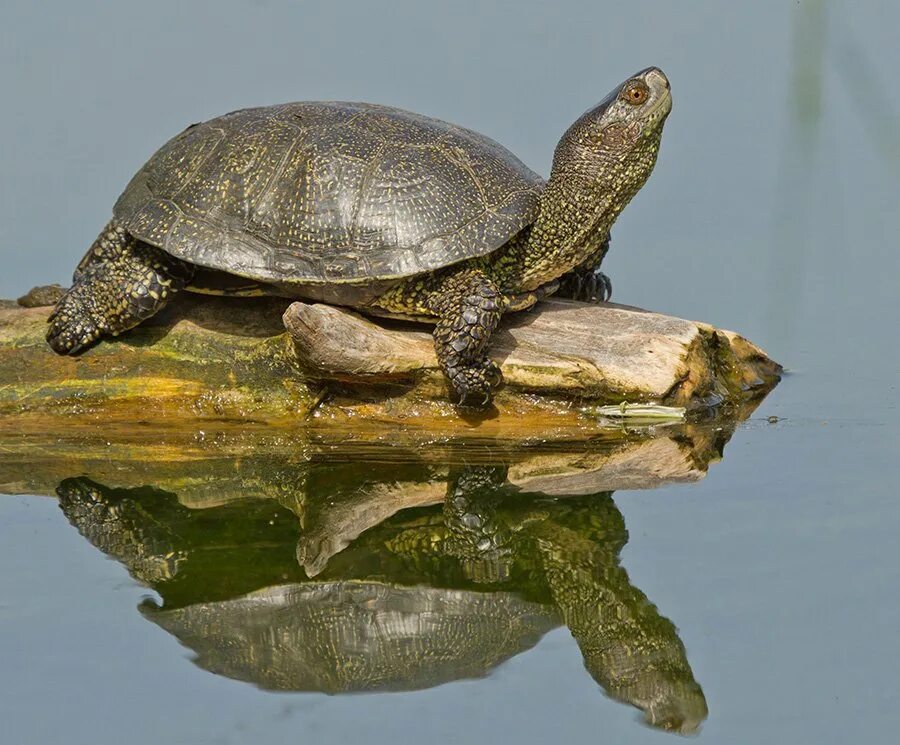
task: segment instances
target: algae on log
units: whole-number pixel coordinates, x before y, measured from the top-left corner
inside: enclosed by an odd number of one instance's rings
[[[0,414],[7,429],[50,432],[61,428],[134,426],[137,422],[195,427],[203,422],[240,423],[244,426],[395,425],[454,434],[477,428],[481,437],[511,432],[523,437],[566,430],[596,431],[596,418],[584,414],[584,405],[649,402],[699,409],[720,402],[739,406],[759,397],[777,383],[782,369],[757,347],[736,334],[706,325],[616,305],[595,306],[554,299],[541,303],[536,311],[507,316],[490,349],[503,370],[505,384],[496,394],[496,407],[485,414],[458,416],[435,361],[428,330],[418,325],[370,321],[348,310],[324,305],[291,304],[281,299],[202,298],[185,294],[155,318],[115,340],[103,342],[79,357],[58,357],[44,342],[46,307],[26,308],[0,303]]]
[[[272,423],[279,421],[292,422],[308,413],[317,393],[303,379],[280,319],[286,302],[270,299],[233,303],[184,296],[146,323],[114,340],[102,342],[78,357],[61,357],[50,351],[44,339],[49,308],[0,307],[0,415],[9,426],[33,422],[36,428],[55,419],[57,427],[91,423],[189,422],[193,420],[226,419]]]

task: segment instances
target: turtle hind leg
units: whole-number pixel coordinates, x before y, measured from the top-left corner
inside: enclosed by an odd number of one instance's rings
[[[599,303],[608,302],[612,295],[612,283],[608,276],[600,270],[600,266],[609,248],[610,239],[608,235],[593,255],[580,265],[561,277],[559,281],[559,286],[556,296],[577,300],[588,303]]]
[[[464,269],[448,275],[430,296],[428,305],[438,318],[434,331],[435,349],[440,366],[456,393],[460,406],[483,407],[490,403],[493,389],[503,380],[499,368],[486,355],[491,335],[498,323],[507,303],[494,281],[480,269]]]
[[[584,268],[578,267],[567,274],[561,279],[556,296],[576,300],[587,303],[604,303],[610,301],[612,294],[612,284],[610,278],[598,268]]]
[[[158,312],[188,282],[194,271],[192,266],[176,259],[163,251],[135,239],[127,233],[111,224],[104,231],[78,267],[73,285],[59,301],[48,319],[47,341],[53,350],[60,354],[76,354],[104,336],[115,336],[137,325]]]

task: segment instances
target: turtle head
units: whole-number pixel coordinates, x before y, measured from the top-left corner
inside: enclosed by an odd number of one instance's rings
[[[600,184],[607,193],[614,192],[628,199],[640,188],[649,176],[655,162],[664,123],[671,109],[672,101],[669,81],[660,69],[651,66],[630,77],[612,91],[598,104],[584,113],[565,133],[556,149],[551,177],[577,176]]]
[[[615,219],[650,176],[657,158],[663,127],[672,105],[669,83],[662,71],[654,67],[635,74],[618,86],[601,102],[587,111],[565,132],[556,148],[551,175],[540,197],[540,214],[527,235],[521,270],[512,282],[520,289],[531,290],[546,284],[587,261],[599,261],[597,255]]]

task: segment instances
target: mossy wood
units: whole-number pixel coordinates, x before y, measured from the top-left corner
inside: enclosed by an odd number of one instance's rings
[[[545,301],[537,311],[507,316],[492,349],[493,359],[502,367],[505,383],[495,400],[496,408],[479,415],[461,415],[447,400],[446,384],[439,370],[430,335],[421,326],[374,322],[341,308],[271,299],[182,298],[149,323],[74,358],[54,355],[44,341],[48,307],[25,308],[0,300],[0,419],[6,432],[94,431],[101,423],[105,432],[144,426],[237,426],[243,429],[343,427],[404,430],[518,438],[587,436],[610,424],[591,414],[592,407],[606,404],[650,402],[696,409],[721,404],[738,408],[758,399],[779,380],[781,368],[754,345],[733,332],[623,306],[586,304],[560,300]]]

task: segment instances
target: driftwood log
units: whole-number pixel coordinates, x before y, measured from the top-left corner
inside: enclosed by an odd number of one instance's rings
[[[203,298],[185,295],[159,316],[116,340],[104,342],[77,358],[55,356],[44,343],[46,307],[27,307],[0,300],[0,421],[5,432],[64,432],[128,429],[151,426],[199,428],[214,426],[310,428],[348,424],[356,432],[367,427],[396,430],[397,423],[418,431],[485,436],[509,435],[515,438],[595,433],[600,425],[591,407],[628,401],[700,409],[715,405],[738,408],[758,399],[777,382],[782,369],[753,344],[734,333],[703,324],[616,305],[593,306],[560,300],[545,301],[537,311],[508,316],[496,337],[491,353],[502,368],[505,381],[490,411],[462,416],[452,406],[425,327],[393,322],[375,322],[344,309],[272,299]],[[26,303],[36,305],[45,293],[31,292]]]

